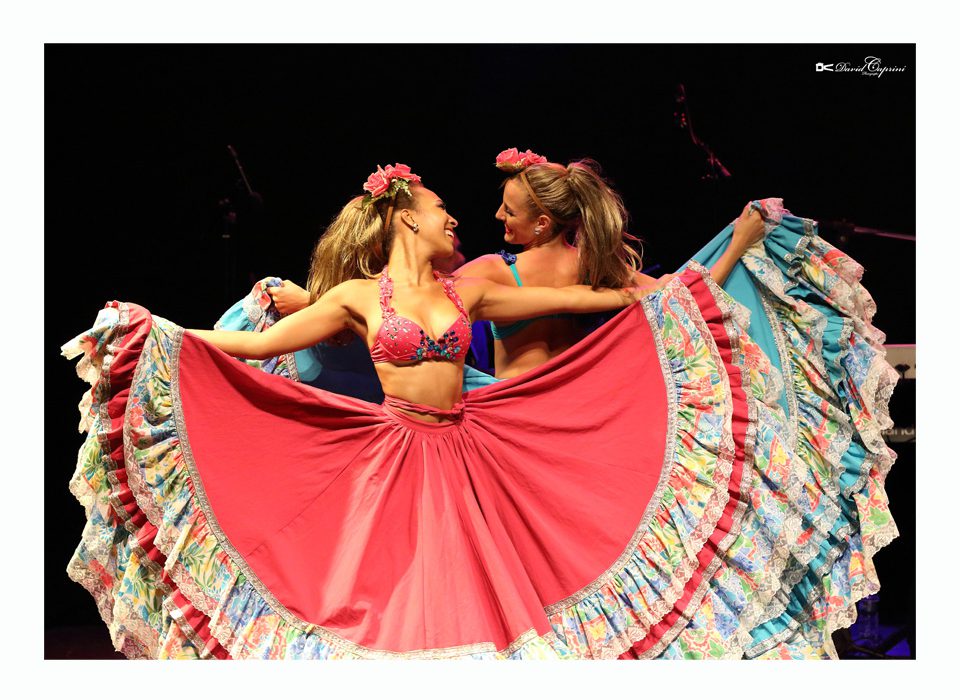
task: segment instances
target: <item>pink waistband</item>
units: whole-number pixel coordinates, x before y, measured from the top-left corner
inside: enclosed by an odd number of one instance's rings
[[[383,405],[439,417],[453,419],[458,419],[462,415],[464,407],[463,401],[457,402],[451,409],[447,410],[423,404],[410,402],[401,398],[387,395],[385,395]]]

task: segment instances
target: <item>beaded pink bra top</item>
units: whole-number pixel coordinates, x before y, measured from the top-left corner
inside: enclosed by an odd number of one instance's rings
[[[434,270],[434,276],[441,284],[447,297],[454,303],[460,314],[450,327],[436,340],[430,338],[418,324],[407,318],[397,315],[390,304],[393,294],[393,283],[385,267],[379,279],[379,297],[383,321],[370,352],[373,363],[407,361],[434,360],[460,361],[466,356],[471,340],[471,325],[461,299],[454,289],[453,281]]]

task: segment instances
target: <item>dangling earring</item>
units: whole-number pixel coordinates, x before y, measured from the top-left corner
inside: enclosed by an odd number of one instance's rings
[[[543,230],[541,226],[536,226],[534,229],[534,231],[535,235],[539,236],[542,232],[542,230]]]
[[[413,223],[412,225],[412,229],[414,233],[417,233],[419,230],[419,226],[417,223]]]

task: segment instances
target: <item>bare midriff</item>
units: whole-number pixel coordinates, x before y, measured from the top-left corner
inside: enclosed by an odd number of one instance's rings
[[[462,399],[463,363],[440,360],[429,360],[409,364],[377,363],[375,367],[385,395],[397,397],[413,403],[423,404],[447,411]],[[451,419],[412,411],[393,406],[391,410],[400,411],[412,418],[431,423],[446,422]]]

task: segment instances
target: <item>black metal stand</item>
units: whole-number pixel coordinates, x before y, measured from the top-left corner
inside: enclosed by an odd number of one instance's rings
[[[218,203],[221,213],[222,228],[221,233],[221,252],[223,263],[222,269],[223,283],[223,303],[226,308],[242,293],[238,279],[238,237],[239,233],[238,222],[239,218],[237,202],[230,197],[223,197]],[[260,194],[252,189],[236,150],[233,146],[228,144],[226,148],[231,156],[239,175],[237,186],[247,198],[247,203],[254,207],[262,207],[263,200]]]
[[[221,247],[223,294],[222,303],[225,308],[230,305],[232,299],[237,295],[235,235],[236,231],[237,214],[232,201],[227,197],[218,202],[221,212],[222,229],[221,234]]]

